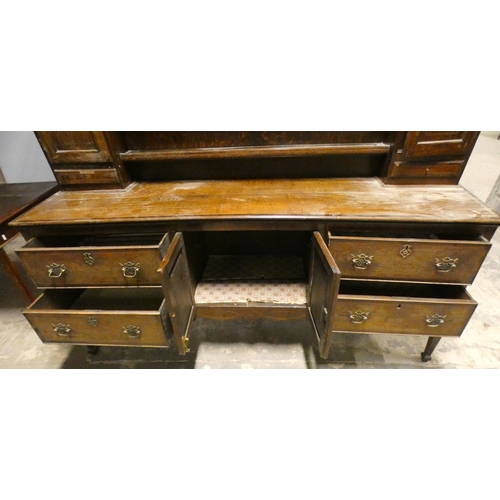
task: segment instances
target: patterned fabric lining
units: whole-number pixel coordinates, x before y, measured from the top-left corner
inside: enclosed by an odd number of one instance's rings
[[[203,281],[196,287],[195,298],[195,303],[199,304],[204,303],[247,303],[251,302],[266,303],[293,304],[305,304],[307,301],[307,284],[303,282],[278,283],[249,281],[227,282],[209,282]]]

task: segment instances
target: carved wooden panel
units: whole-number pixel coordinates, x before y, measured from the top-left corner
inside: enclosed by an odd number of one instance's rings
[[[442,132],[408,132],[404,145],[403,154],[403,159],[418,159],[427,157],[467,155],[471,152],[480,132],[447,131]]]
[[[66,132],[60,132],[52,131],[50,132],[36,132],[36,135],[50,163],[93,162],[110,162],[112,160],[103,132],[76,131]]]

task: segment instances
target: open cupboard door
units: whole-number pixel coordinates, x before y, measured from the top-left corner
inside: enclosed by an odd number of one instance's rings
[[[178,349],[181,354],[186,354],[189,350],[188,346],[190,325],[193,318],[194,306],[194,292],[189,268],[184,240],[182,233],[178,232],[174,236],[167,252],[158,270],[174,334]]]
[[[314,231],[312,241],[310,271],[309,276],[308,299],[308,310],[316,333],[319,341],[319,348],[321,357],[327,359],[330,345],[335,311],[335,307],[340,285],[341,273],[334,260],[326,244],[319,233]]]

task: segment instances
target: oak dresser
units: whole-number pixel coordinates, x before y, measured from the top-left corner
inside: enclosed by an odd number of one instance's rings
[[[347,333],[417,335],[428,337],[421,359],[427,362],[442,336],[460,336],[477,306],[465,288],[473,281],[489,249],[491,239],[500,222],[500,216],[458,184],[479,132],[35,132],[61,190],[11,223],[29,240],[18,256],[42,294],[23,313],[43,341],[88,345],[92,352],[99,346],[168,347],[173,340],[181,355],[189,351],[191,325],[200,317],[224,320],[242,316],[250,320],[263,317],[278,320],[309,319],[323,359],[335,348],[335,336]]]

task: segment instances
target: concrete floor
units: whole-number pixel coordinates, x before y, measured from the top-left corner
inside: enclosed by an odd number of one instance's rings
[[[24,299],[4,270],[0,268],[0,368],[244,368],[500,368],[500,244],[500,231],[493,237],[493,246],[473,284],[467,289],[479,304],[473,317],[460,338],[443,339],[434,352],[432,361],[425,363],[420,362],[420,354],[427,340],[422,337],[406,337],[394,335],[338,335],[333,342],[328,361],[318,357],[311,328],[307,322],[278,323],[262,320],[251,325],[239,320],[223,323],[201,320],[196,322],[192,334],[192,352],[181,359],[173,345],[170,349],[101,348],[97,355],[89,356],[84,347],[76,346],[43,344],[20,313],[26,304]],[[461,184],[482,200],[486,200],[500,174],[500,142],[497,138],[499,132],[483,132],[479,138],[462,179]],[[20,237],[10,248],[11,253],[23,241]]]

